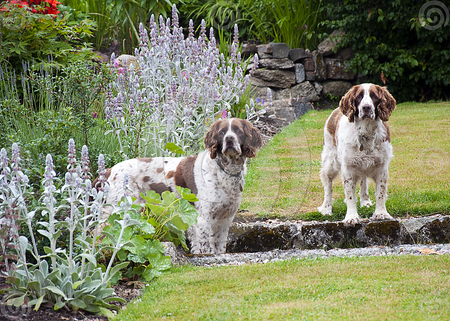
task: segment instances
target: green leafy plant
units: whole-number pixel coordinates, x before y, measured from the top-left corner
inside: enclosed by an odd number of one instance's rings
[[[121,232],[111,247],[113,254],[105,272],[97,264],[96,257],[100,249],[96,246],[97,238],[97,226],[101,223],[100,216],[109,189],[106,183],[103,156],[99,156],[99,191],[92,189],[89,177],[89,160],[87,147],[83,146],[81,164],[76,161],[74,140],[69,140],[68,172],[65,176],[65,183],[59,190],[55,185],[57,178],[53,168],[53,161],[51,155],[47,155],[45,176],[43,180],[44,192],[39,201],[39,207],[29,211],[31,193],[28,178],[22,171],[20,152],[17,144],[13,144],[10,161],[4,147],[0,153],[1,172],[0,179],[0,224],[15,227],[17,222],[23,222],[29,232],[31,245],[27,237],[20,235],[18,230],[13,228],[14,237],[2,240],[2,244],[12,242],[15,246],[18,261],[5,272],[12,287],[5,299],[7,304],[19,306],[26,302],[38,310],[42,304],[50,305],[55,311],[64,307],[76,310],[81,309],[94,313],[112,316],[111,309],[119,308],[107,302],[124,300],[114,296],[114,291],[110,286],[112,281],[129,262],[124,262],[112,267],[115,254],[125,245],[131,245],[122,242],[123,231],[130,226],[139,224],[139,221],[131,219],[128,213],[131,209],[131,199],[125,196],[119,207],[125,213],[123,219],[116,222]],[[45,255],[37,249],[35,231],[49,240],[49,246],[44,247]],[[64,249],[56,246],[59,239],[68,232],[69,236],[69,247]],[[48,219],[40,221],[37,229],[32,226],[32,220],[38,213]],[[93,239],[89,234],[90,229],[95,230]],[[14,212],[16,216],[6,215]]]
[[[87,42],[93,31],[94,27],[94,22],[88,19],[85,19],[76,23],[69,20],[70,16],[49,14],[34,12],[27,6],[22,6],[5,3],[4,10],[0,10],[0,50],[2,54],[0,62],[3,65],[6,60],[13,69],[19,72],[22,70],[22,61],[34,61],[38,63],[43,62],[48,63],[48,56],[52,55],[54,63],[67,64],[77,60],[85,60],[92,57],[92,53]]]
[[[161,240],[173,242],[176,245],[181,245],[187,250],[185,234],[189,226],[196,223],[198,214],[191,203],[198,200],[195,195],[191,194],[189,189],[177,187],[177,192],[181,197],[177,198],[176,194],[168,191],[164,192],[160,195],[153,191],[147,191],[146,195],[142,194],[145,204],[141,211],[141,206],[137,205],[132,205],[138,210],[130,216],[139,221],[141,225],[128,228],[124,231],[122,238],[122,242],[130,242],[131,246],[124,245],[117,253],[117,257],[121,262],[126,261],[133,262],[124,274],[127,278],[137,280],[141,278],[149,281],[167,271],[171,266],[170,258],[164,255],[164,250]],[[114,244],[121,231],[117,225],[112,224],[113,222],[121,217],[121,213],[116,213],[111,215],[108,219],[111,225],[104,228],[103,233],[107,236],[109,240],[104,240],[104,244],[110,243]]]
[[[368,81],[387,86],[398,102],[416,100],[439,99],[448,99],[450,87],[450,66],[447,62],[450,57],[450,52],[448,45],[450,38],[450,25],[444,23],[438,28],[427,28],[427,20],[419,17],[423,3],[414,1],[376,1],[365,0],[354,3],[342,3],[338,5],[334,2],[330,2],[327,6],[329,19],[323,24],[331,30],[341,29],[346,33],[339,48],[351,47],[355,52],[355,56],[349,63],[350,68],[355,72],[367,77]]]
[[[264,1],[264,13],[250,11],[255,22],[254,29],[256,29],[255,35],[265,43],[270,39],[274,42],[283,42],[287,44],[292,48],[302,48],[315,49],[319,42],[320,31],[319,24],[322,11],[321,8],[321,0],[317,1],[314,0],[310,1],[304,0],[300,1],[290,0],[285,0],[281,1]]]

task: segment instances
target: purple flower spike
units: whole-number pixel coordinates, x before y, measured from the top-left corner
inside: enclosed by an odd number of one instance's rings
[[[71,174],[72,173],[76,171],[76,156],[75,143],[73,139],[71,139],[69,140],[68,157],[68,170]]]
[[[82,148],[81,157],[82,172],[82,176],[80,176],[84,179],[86,179],[90,178],[90,166],[89,168],[90,162],[89,155],[87,146],[85,144]]]

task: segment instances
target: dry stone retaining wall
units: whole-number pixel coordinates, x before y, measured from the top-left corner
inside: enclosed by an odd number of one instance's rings
[[[271,108],[266,108],[269,114],[278,119],[283,126],[299,117],[299,108],[303,112],[309,110],[303,106],[299,107],[301,103],[308,104],[310,108],[325,108],[330,107],[330,98],[336,106],[342,96],[355,84],[365,80],[348,69],[348,61],[354,57],[353,50],[346,48],[334,53],[335,47],[339,44],[344,33],[340,31],[335,31],[318,46],[318,50],[311,52],[307,49],[297,48],[291,48],[283,43],[274,43],[259,45],[250,44],[243,46],[242,53],[244,57],[250,57],[257,54],[259,58],[259,66],[251,78],[257,98],[266,100],[268,87],[272,92],[274,103]],[[251,63],[248,68],[252,67]]]

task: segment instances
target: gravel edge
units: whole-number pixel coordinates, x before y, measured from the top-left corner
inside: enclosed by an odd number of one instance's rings
[[[450,254],[450,244],[416,245],[406,244],[392,247],[386,246],[376,246],[364,248],[340,249],[320,250],[322,249],[304,250],[297,249],[285,250],[276,250],[264,252],[248,253],[228,253],[217,255],[187,257],[189,263],[195,266],[203,266],[207,267],[222,266],[234,266],[248,264],[263,263],[267,263],[293,259],[309,259],[339,257],[355,257],[378,256],[411,255],[437,255]]]

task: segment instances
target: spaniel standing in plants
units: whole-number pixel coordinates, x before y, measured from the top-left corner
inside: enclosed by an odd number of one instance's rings
[[[347,224],[355,224],[361,221],[357,211],[356,185],[360,181],[360,206],[372,206],[368,193],[368,185],[367,178],[374,179],[376,186],[376,206],[375,211],[371,218],[375,220],[393,219],[386,209],[388,173],[388,168],[390,161],[393,156],[389,126],[387,122],[396,105],[396,101],[385,88],[372,84],[364,84],[352,87],[341,100],[338,108],[333,111],[326,122],[324,132],[324,146],[322,154],[322,167],[320,175],[324,190],[324,203],[317,209],[324,215],[330,215],[332,211],[332,180],[341,172],[345,192],[347,211],[343,222]]]
[[[106,202],[116,206],[123,195],[123,180],[126,172],[129,176],[129,186],[137,203],[145,202],[140,195],[148,190],[153,190],[159,193],[170,191],[177,193],[175,185],[190,189],[199,199],[194,205],[199,215],[197,224],[190,227],[188,231],[188,236],[191,243],[191,251],[195,254],[216,254],[225,252],[228,231],[241,202],[246,170],[246,159],[255,157],[262,143],[259,131],[248,121],[234,118],[219,120],[214,123],[206,135],[204,141],[206,150],[201,152],[197,155],[189,157],[164,157],[131,159],[120,163],[111,168],[107,180],[111,188]],[[113,207],[107,207],[104,212],[104,216],[109,215],[113,212]]]

